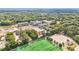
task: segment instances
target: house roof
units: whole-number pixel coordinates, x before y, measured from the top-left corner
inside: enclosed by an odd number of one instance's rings
[[[53,35],[49,38],[51,38],[55,41],[59,43],[65,42],[63,43],[68,42],[66,41],[72,39],[68,37],[60,34],[56,34],[54,35]]]
[[[32,29],[38,32],[43,31],[45,29],[40,29],[39,27],[28,25],[30,26],[25,26],[21,27],[22,29],[23,30],[28,29]]]
[[[41,31],[42,31],[44,30],[37,27],[35,27],[31,28],[38,32]]]

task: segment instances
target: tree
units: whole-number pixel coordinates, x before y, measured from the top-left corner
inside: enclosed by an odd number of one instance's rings
[[[25,32],[34,40],[36,40],[38,37],[37,32],[34,30],[26,30]]]
[[[24,31],[26,30],[22,31],[21,29],[20,34],[20,39],[22,40],[21,45],[28,43],[31,41],[31,37]]]
[[[12,32],[8,32],[6,36],[6,40],[7,42],[6,46],[7,46],[12,49],[12,48],[16,47],[15,37],[14,36]]]
[[[74,40],[75,38],[75,40],[79,45],[79,35],[75,35]]]
[[[29,39],[31,39],[28,35],[28,33],[27,35],[24,31],[22,34],[22,36],[25,41],[25,42],[29,42]]]
[[[71,31],[67,31],[66,34],[71,37],[73,37],[73,32]]]
[[[61,24],[53,24],[55,25],[50,25],[51,31],[50,29],[50,33],[54,34],[59,33],[62,31],[63,31],[63,25]]]

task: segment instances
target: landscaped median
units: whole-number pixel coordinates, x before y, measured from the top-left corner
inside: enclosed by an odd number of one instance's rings
[[[31,44],[27,46],[25,46],[21,48],[21,47],[16,49],[16,51],[61,51],[62,49],[57,46],[58,45],[52,44],[47,40],[43,40],[45,39],[41,40],[38,40]]]

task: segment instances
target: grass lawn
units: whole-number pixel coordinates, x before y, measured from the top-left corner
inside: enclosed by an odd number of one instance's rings
[[[61,49],[57,46],[48,42],[47,40],[38,40],[40,41],[35,41],[35,42],[29,45],[22,48],[17,48],[16,52],[17,51],[61,51],[63,49]]]
[[[0,28],[14,28],[16,26],[0,26]]]

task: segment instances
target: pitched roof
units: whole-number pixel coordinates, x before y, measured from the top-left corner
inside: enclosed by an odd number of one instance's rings
[[[66,42],[67,42],[68,38],[69,40],[72,39],[68,37],[60,34],[56,34],[54,35],[53,35],[49,38],[51,38],[55,41],[59,43]]]

